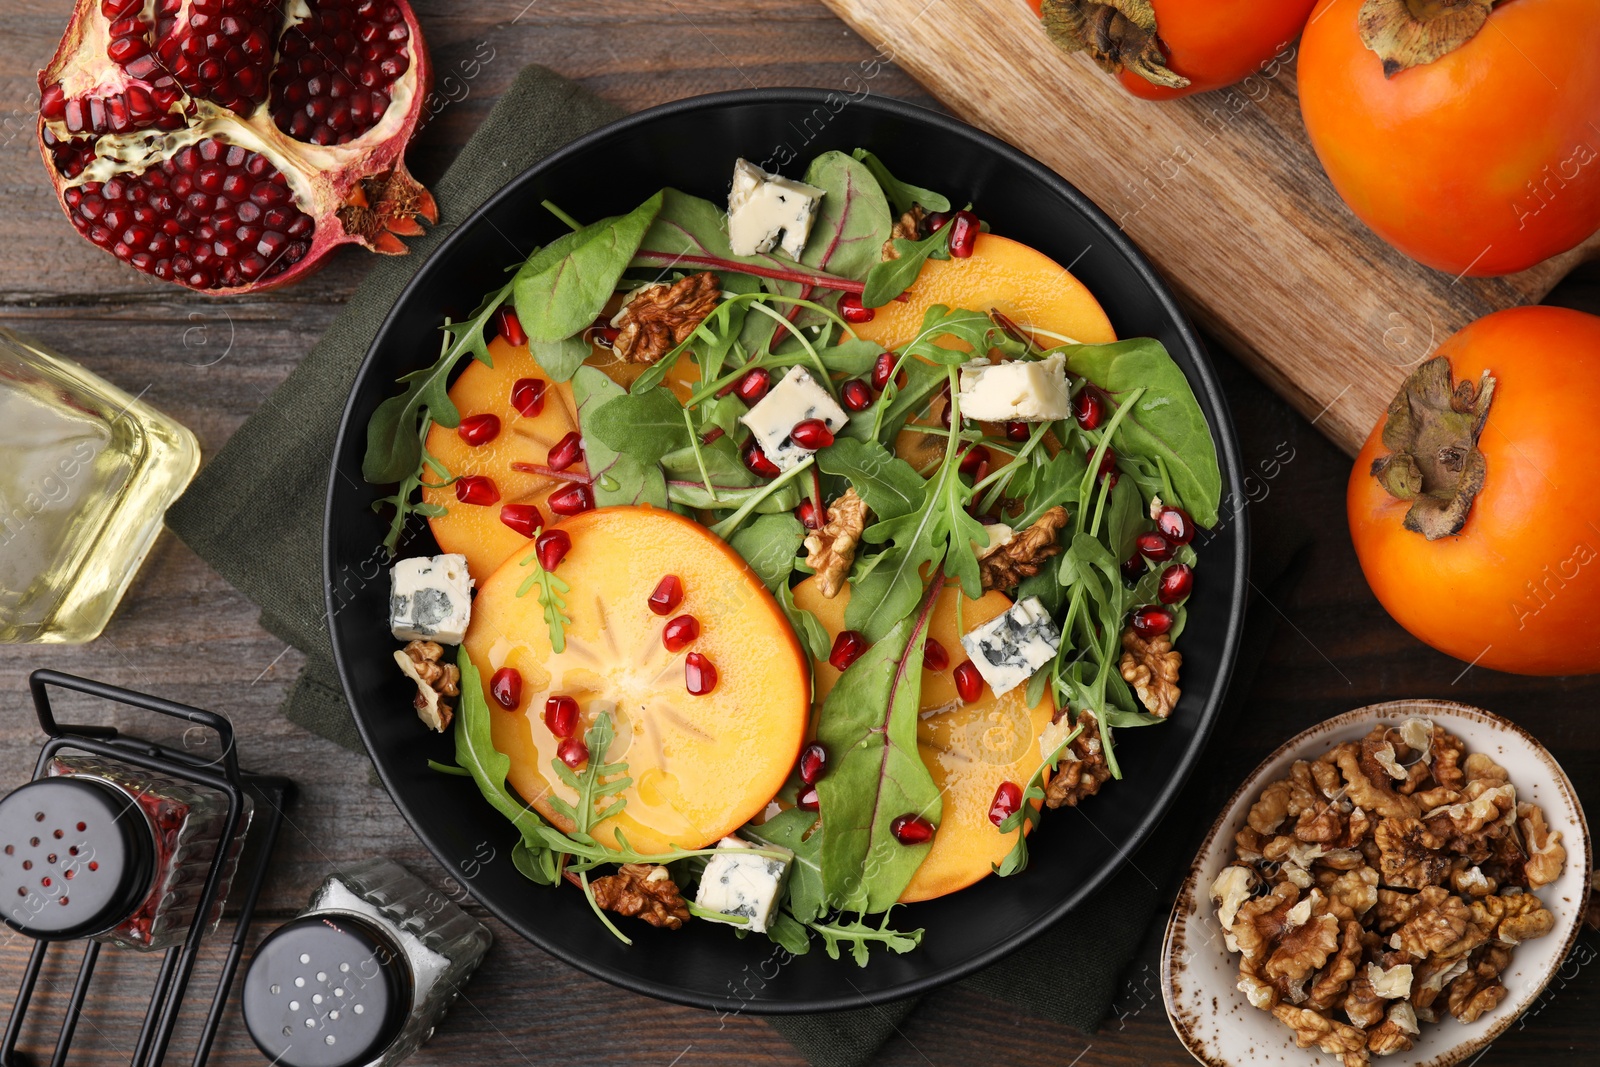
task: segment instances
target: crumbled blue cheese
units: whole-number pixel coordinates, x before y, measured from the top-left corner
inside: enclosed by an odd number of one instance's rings
[[[796,365],[759,402],[738,420],[751,429],[757,443],[768,458],[782,470],[791,469],[813,452],[792,440],[791,433],[795,425],[808,419],[820,419],[835,433],[846,424],[847,415],[830,393],[815,381],[805,368]]]
[[[962,365],[960,372],[959,406],[962,418],[983,421],[1055,421],[1068,418],[1071,413],[1071,395],[1067,380],[1064,356],[1059,352],[1041,360],[1011,360],[993,364],[986,360],[974,360]]]
[[[709,860],[700,878],[695,902],[699,907],[723,915],[746,918],[749,922],[735,924],[753,932],[765,932],[780,903],[782,887],[791,865],[792,853],[774,846],[762,845],[762,849],[783,852],[791,858],[782,860],[753,853],[751,844],[736,836],[728,836],[718,842],[718,851]]]
[[[995,695],[999,696],[1027,682],[1030,676],[1054,657],[1060,645],[1060,631],[1038,597],[1030,597],[1015,604],[1004,614],[974,629],[961,638],[962,645]]]
[[[463,554],[444,554],[432,558],[418,557],[402,559],[391,570],[390,625],[395,638],[402,641],[426,640],[444,644],[461,644],[470,620],[472,580]]]
[[[799,260],[807,242],[818,203],[824,195],[824,190],[767,172],[743,159],[736,162],[728,205],[728,235],[731,249],[735,255],[747,256],[770,251],[782,236],[782,250],[793,259]]]

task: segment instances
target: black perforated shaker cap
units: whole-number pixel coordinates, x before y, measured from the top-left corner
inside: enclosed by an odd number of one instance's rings
[[[13,929],[40,940],[63,940],[91,936],[116,927],[149,895],[155,873],[156,854],[154,833],[144,812],[130,796],[108,783],[82,777],[56,776],[27,783],[0,800],[0,918]]]
[[[393,939],[374,922],[341,913],[304,915],[279,927],[258,947],[244,980],[242,998],[245,1022],[255,1044],[270,1060],[285,1067],[353,1067],[376,1060],[397,1037],[411,1009],[412,981],[410,966]]]

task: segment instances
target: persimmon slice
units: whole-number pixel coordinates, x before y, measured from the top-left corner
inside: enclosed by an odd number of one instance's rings
[[[512,346],[500,337],[488,343],[494,366],[472,360],[448,390],[462,418],[491,413],[500,420],[500,431],[489,443],[470,446],[455,429],[434,425],[429,432],[425,447],[454,476],[473,475],[491,478],[500,498],[489,506],[460,502],[454,486],[423,489],[423,501],[446,508],[445,513],[428,519],[442,552],[463,554],[467,558],[469,572],[481,583],[512,553],[532,543],[524,535],[501,521],[502,507],[512,504],[536,505],[547,526],[563,518],[550,512],[547,500],[552,493],[588,476],[581,461],[561,472],[526,470],[517,467],[546,468],[550,448],[579,425],[571,386],[551,381],[524,346]],[[523,415],[512,402],[513,388],[522,378],[546,382],[542,408],[537,415]],[[436,473],[427,470],[424,481],[438,481]]]
[[[510,785],[556,826],[572,828],[549,804],[550,791],[573,803],[573,791],[556,779],[551,767],[559,742],[544,722],[546,699],[554,695],[571,696],[580,706],[579,738],[602,710],[611,713],[617,736],[606,758],[627,761],[631,779],[625,811],[599,824],[597,839],[613,845],[618,828],[636,850],[706,847],[758,815],[783,784],[797,757],[808,717],[809,693],[804,655],[781,609],[742,559],[708,529],[667,510],[626,505],[589,511],[562,522],[573,545],[554,573],[568,584],[564,651],[554,652],[537,585],[517,596],[531,572],[533,549],[514,554],[479,587],[464,646],[483,678],[496,748],[511,759]],[[513,710],[503,710],[486,689],[496,670],[511,666],[522,675],[520,698]],[[685,661],[696,652],[715,665],[716,686],[706,695],[694,696],[686,688]],[[669,618],[652,611],[649,598],[668,573],[679,577],[684,595]],[[700,625],[695,639],[674,653],[664,647],[663,632],[671,618],[692,615]]]
[[[942,816],[930,851],[900,898],[906,903],[944,896],[985,878],[1015,845],[1015,832],[1002,834],[988,816],[997,788],[1007,780],[1024,788],[1042,758],[1037,740],[1054,715],[1048,694],[1034,708],[1027,707],[1022,686],[996,698],[986,685],[977,701],[963,705],[957,694],[952,671],[967,658],[960,644],[956,605],[961,596],[960,625],[969,630],[1006,612],[1013,603],[1005,594],[992,590],[977,600],[965,599],[956,584],[949,584],[940,594],[929,621],[928,636],[942,645],[950,659],[944,671],[923,670],[918,730],[919,752],[943,797]],[[851,592],[848,585],[833,599],[823,599],[812,578],[793,589],[797,605],[813,612],[832,638],[844,628],[844,616]],[[814,662],[816,702],[819,706],[841,674],[824,659]]]

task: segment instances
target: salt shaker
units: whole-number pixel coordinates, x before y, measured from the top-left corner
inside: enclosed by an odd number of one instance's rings
[[[248,1031],[263,1054],[281,1067],[389,1067],[407,1058],[426,1041],[492,942],[488,929],[393,861],[379,857],[339,870],[321,883],[304,912],[269,935],[257,949],[243,984],[243,1011]]]
[[[217,852],[224,849],[224,868],[204,931],[215,930],[253,810],[249,798],[231,840],[224,840],[228,799],[216,790],[154,773],[118,760],[72,753],[51,758],[44,776],[15,789],[0,802],[0,918],[13,929],[40,940],[92,939],[142,951],[168,949],[186,939]]]

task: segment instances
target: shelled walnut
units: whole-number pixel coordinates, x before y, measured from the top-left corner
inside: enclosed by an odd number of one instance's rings
[[[1238,987],[1255,1007],[1268,1011],[1294,1031],[1297,1044],[1338,1056],[1346,1067],[1411,1049],[1423,1022],[1436,1022],[1444,1011],[1467,1023],[1493,1009],[1507,994],[1501,979],[1516,945],[1551,932],[1555,918],[1533,891],[1556,880],[1566,865],[1566,850],[1537,805],[1520,800],[1506,770],[1484,753],[1467,754],[1461,741],[1428,719],[1412,718],[1394,726],[1379,725],[1360,741],[1341,743],[1314,760],[1299,760],[1258,794],[1235,838],[1234,859],[1210,887],[1227,948],[1240,954]]]

